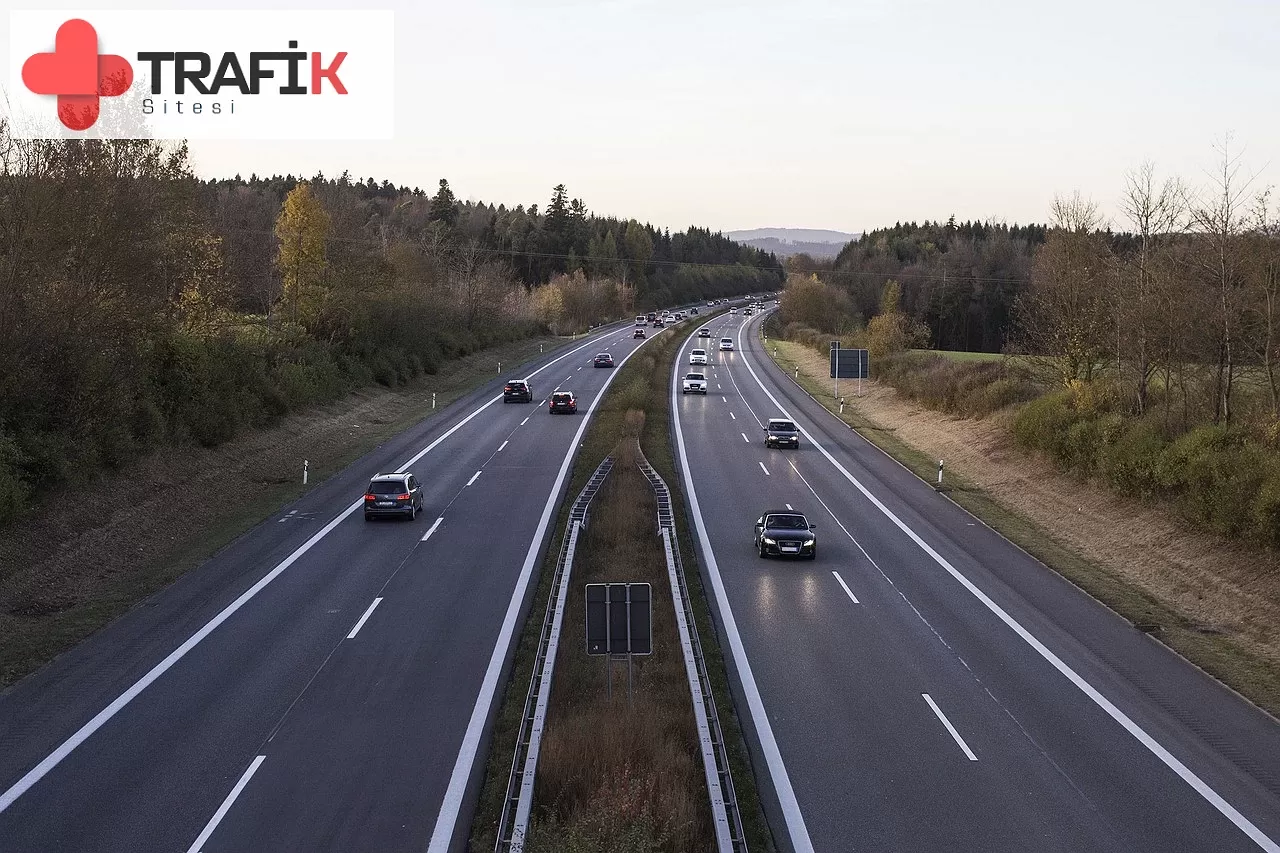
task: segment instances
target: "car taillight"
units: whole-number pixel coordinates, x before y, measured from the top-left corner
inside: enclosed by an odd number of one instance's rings
[[[376,496],[371,493],[367,493],[369,494],[365,494],[364,499],[366,501],[372,501],[376,500]]]
[[[402,493],[404,494],[396,495],[396,499],[401,501],[408,500],[412,497],[409,493]]]

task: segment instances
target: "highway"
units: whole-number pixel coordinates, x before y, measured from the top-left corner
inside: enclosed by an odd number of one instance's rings
[[[784,851],[1127,851],[1221,853],[1280,849],[1280,724],[1121,619],[989,529],[840,423],[771,363],[758,336],[759,317],[724,316],[712,322],[711,361],[708,396],[681,396],[677,383],[699,338],[687,343],[671,378],[678,463],[734,690],[775,837]],[[751,544],[753,522],[765,510],[795,508],[819,527],[817,560],[760,559]],[[799,450],[765,449],[761,424],[772,416],[791,416],[804,431]],[[734,353],[717,352],[713,345],[723,334],[735,339]]]
[[[617,370],[592,368],[591,357],[607,349],[619,365],[641,344],[627,324],[613,326],[505,374],[371,452],[230,544],[202,565],[0,697],[0,850],[5,853],[193,851],[443,851],[463,849],[487,750],[485,737],[551,520],[589,411]],[[415,521],[364,521],[360,509],[367,480],[373,473],[408,469],[424,484],[425,510]],[[536,394],[534,404],[503,404],[502,381],[527,375]],[[578,416],[551,416],[544,399],[558,387],[578,394]]]

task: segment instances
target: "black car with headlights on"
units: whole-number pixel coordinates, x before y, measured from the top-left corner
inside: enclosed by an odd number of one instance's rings
[[[406,517],[411,520],[423,509],[424,503],[422,487],[413,475],[405,472],[377,473],[371,480],[364,496],[364,517],[366,521],[379,516]]]
[[[769,556],[790,556],[816,559],[816,546],[815,525],[811,525],[802,513],[790,511],[765,512],[754,525],[753,544],[761,558]]]
[[[799,448],[799,431],[795,423],[788,419],[780,418],[770,418],[765,429],[765,443],[767,447],[781,447]]]

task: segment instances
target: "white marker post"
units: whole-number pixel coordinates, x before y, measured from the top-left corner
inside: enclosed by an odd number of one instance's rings
[[[799,369],[798,364],[795,369],[795,377],[798,381],[798,373]]]
[[[940,488],[943,482],[944,461],[940,459],[938,463],[937,484]]]
[[[432,392],[432,410],[436,409],[436,392]]]
[[[303,481],[303,485],[307,485],[309,476],[309,461],[304,458]]]

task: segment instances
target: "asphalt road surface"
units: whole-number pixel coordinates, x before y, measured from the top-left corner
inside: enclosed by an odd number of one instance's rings
[[[1219,853],[1280,849],[1280,724],[1140,632],[991,531],[829,415],[768,360],[758,333],[759,318],[725,316],[712,322],[712,342],[731,335],[736,351],[712,353],[707,397],[679,394],[678,377],[689,369],[686,346],[671,378],[677,449],[708,583],[733,670],[736,703],[745,722],[773,831],[781,846],[800,851],[1127,851]],[[818,527],[817,560],[761,559],[751,547],[754,520],[767,509],[804,511]],[[805,430],[799,450],[765,449],[761,424],[772,416],[790,416]]]
[[[592,356],[607,349],[620,363],[642,343],[622,324],[511,371],[363,457],[215,555],[212,559],[0,697],[0,850],[4,853],[193,851],[440,851],[462,849],[486,752],[485,734],[545,535],[588,412],[616,370],[592,368]],[[425,510],[415,521],[364,521],[359,507],[370,474],[412,470],[424,485]],[[503,404],[502,380],[527,375],[535,392],[535,404]],[[578,394],[578,416],[551,416],[544,400],[557,387]]]

